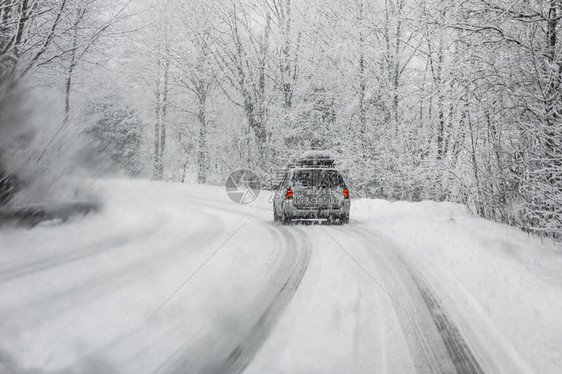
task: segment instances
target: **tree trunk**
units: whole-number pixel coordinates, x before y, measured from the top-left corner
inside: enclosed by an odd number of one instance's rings
[[[85,9],[79,8],[77,12],[75,21],[73,25],[72,44],[72,48],[70,52],[70,59],[65,80],[65,118],[68,118],[71,109],[70,105],[70,101],[72,82],[73,72],[77,64],[76,57],[77,48],[78,48],[79,25],[85,13]]]
[[[21,43],[23,42],[23,38],[26,25],[28,20],[29,20],[30,14],[29,4],[28,0],[22,0],[20,11],[20,17],[18,25],[16,37],[14,45],[15,47],[14,53],[17,59],[18,57],[19,59]]]
[[[162,176],[160,144],[161,130],[161,120],[162,122],[161,113],[161,75],[161,60],[160,51],[158,51],[157,70],[156,84],[155,95],[155,114],[154,137],[153,169],[153,178],[157,180],[161,180]]]
[[[250,61],[242,41],[238,24],[236,9],[234,9],[233,22],[231,28],[235,49],[233,62],[237,65],[233,69],[235,72],[238,88],[243,100],[243,108],[250,128],[254,133],[257,146],[258,156],[258,165],[264,168],[267,155],[266,104],[265,100],[266,84],[266,66],[268,58],[269,37],[271,18],[268,12],[267,14],[264,34],[253,47],[257,49],[257,62],[255,72],[250,66]]]
[[[558,135],[560,123],[560,110],[562,110],[560,88],[562,66],[557,68],[555,66],[561,62],[557,60],[557,29],[559,21],[558,14],[558,0],[550,0],[550,2],[547,25],[547,58],[548,62],[546,76],[550,79],[546,96],[546,122],[545,120],[546,130],[545,144],[546,150],[546,158],[553,161],[548,162],[554,167],[560,166],[560,150],[557,144],[560,140],[560,135]],[[554,182],[554,176],[550,174],[549,178],[551,182]]]
[[[161,180],[164,176],[164,159],[166,144],[166,131],[167,123],[166,125],[167,118],[169,95],[169,81],[170,61],[169,46],[167,46],[166,51],[164,71],[164,81],[162,102],[162,106],[160,126],[160,138],[159,155],[160,165],[159,176]]]
[[[11,17],[12,11],[12,6],[3,1],[2,3],[2,7],[0,10],[0,58],[4,54],[8,44],[10,40],[10,29],[9,22]]]
[[[468,122],[470,134],[471,150],[471,157],[472,165],[474,180],[476,191],[476,195],[474,201],[477,212],[480,216],[484,216],[484,202],[482,201],[481,180],[480,182],[479,167],[477,162],[477,158],[476,141],[474,131],[471,118],[469,116]]]
[[[198,93],[199,104],[198,117],[200,128],[198,145],[199,145],[197,157],[198,169],[198,183],[203,184],[207,183],[207,175],[209,167],[208,151],[207,146],[207,132],[206,109],[205,107],[207,94],[203,85],[199,84],[200,89]]]
[[[435,83],[437,87],[437,114],[438,118],[437,135],[437,160],[442,160],[444,156],[444,136],[445,126],[444,103],[443,83],[442,78],[443,53],[442,38],[440,38],[439,43],[438,51],[435,78],[434,76]]]
[[[365,39],[363,35],[363,31],[360,31],[359,42],[359,112],[360,134],[364,136],[366,128],[366,110],[365,106],[366,88],[365,65]],[[359,21],[363,24],[363,4],[361,1],[359,12]],[[362,137],[362,143],[364,143],[364,139]]]

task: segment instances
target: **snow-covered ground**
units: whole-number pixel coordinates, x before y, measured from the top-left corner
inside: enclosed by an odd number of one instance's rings
[[[463,206],[449,203],[391,203],[379,200],[353,200],[349,226],[305,225],[282,226],[273,222],[269,196],[264,190],[257,201],[244,207],[230,202],[223,188],[125,180],[105,180],[97,183],[106,205],[102,212],[62,224],[40,226],[31,230],[4,227],[0,232],[0,373],[212,373],[233,372],[260,373],[322,373],[413,372],[559,373],[562,369],[562,248],[552,243],[544,243],[513,228],[472,217]]]
[[[425,274],[470,343],[471,347],[482,359],[482,364],[493,369],[489,372],[526,372],[533,373],[562,372],[562,248],[551,242],[544,243],[514,228],[471,216],[463,206],[447,203],[424,202],[416,204],[398,202],[393,204],[383,201],[358,201],[358,214],[372,233],[383,243],[401,254]]]

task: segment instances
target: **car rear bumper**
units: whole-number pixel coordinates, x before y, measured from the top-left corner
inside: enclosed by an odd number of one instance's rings
[[[311,207],[305,208],[298,208],[291,204],[286,204],[284,210],[286,218],[293,219],[320,219],[337,218],[342,217],[349,216],[350,206],[349,200],[347,201],[339,208],[325,208],[319,207],[315,208]]]

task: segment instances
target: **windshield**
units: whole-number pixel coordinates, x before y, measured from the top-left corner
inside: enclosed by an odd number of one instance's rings
[[[292,181],[293,187],[312,187],[329,188],[344,187],[344,182],[342,176],[337,170],[331,169],[304,169],[300,170],[296,170],[293,175]]]

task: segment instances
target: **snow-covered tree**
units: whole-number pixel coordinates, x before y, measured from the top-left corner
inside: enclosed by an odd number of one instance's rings
[[[142,154],[143,150],[143,128],[145,125],[139,118],[136,112],[123,104],[120,99],[113,96],[108,96],[97,100],[91,103],[91,107],[88,113],[94,121],[85,131],[96,150],[97,154],[94,159],[106,157],[110,159],[112,163],[127,175],[136,176],[142,174],[145,170],[144,158]]]

